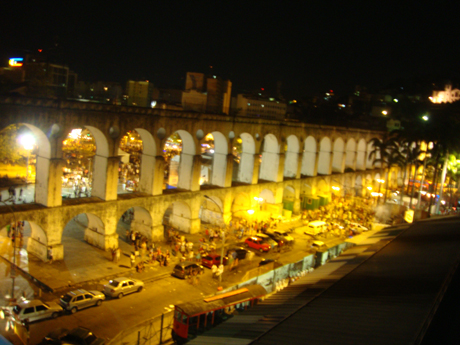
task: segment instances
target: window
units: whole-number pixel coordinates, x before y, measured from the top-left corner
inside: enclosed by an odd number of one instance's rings
[[[37,312],[44,311],[48,310],[47,309],[47,307],[43,305],[39,305],[41,306],[37,306],[36,309]]]
[[[87,299],[91,299],[94,297],[90,294],[85,294],[85,298]]]
[[[24,313],[24,315],[34,313],[35,309],[34,311],[34,307],[28,307],[30,308],[25,308],[23,315]]]
[[[78,296],[77,295],[76,301],[82,301],[84,298],[84,296],[82,295]]]

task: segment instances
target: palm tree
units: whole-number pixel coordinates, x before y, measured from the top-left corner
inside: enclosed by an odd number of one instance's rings
[[[410,195],[410,199],[409,208],[413,207],[412,206],[412,198],[414,193],[415,181],[417,166],[422,163],[419,159],[422,153],[419,142],[414,142],[406,141],[403,146],[402,154],[404,155],[406,163],[409,167],[409,174],[408,178],[409,182],[407,188],[407,195]],[[412,175],[412,166],[415,165],[412,187],[411,192],[409,191],[410,187],[410,182]],[[402,201],[402,195],[401,198]]]
[[[388,187],[388,174],[391,167],[397,164],[397,162],[401,159],[398,145],[396,141],[392,138],[388,138],[381,140],[377,138],[373,138],[370,142],[374,149],[369,153],[369,159],[373,160],[373,165],[379,164],[382,169],[384,169],[385,174],[386,186],[386,190],[384,200],[384,205],[386,202]]]

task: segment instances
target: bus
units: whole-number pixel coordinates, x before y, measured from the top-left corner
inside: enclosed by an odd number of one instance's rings
[[[257,304],[267,293],[264,287],[257,285],[252,285],[226,293],[219,294],[212,297],[175,305],[172,337],[177,344],[183,344],[209,329],[233,316],[233,313],[242,311]]]

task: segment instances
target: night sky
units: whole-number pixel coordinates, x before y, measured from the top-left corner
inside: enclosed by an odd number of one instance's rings
[[[127,79],[148,80],[159,86],[184,86],[185,72],[191,71],[217,74],[232,81],[234,93],[263,87],[269,91],[275,91],[278,80],[282,82],[282,94],[288,98],[295,98],[332,89],[337,93],[349,92],[358,84],[377,90],[396,80],[427,76],[454,79],[459,77],[460,59],[459,1],[437,1],[428,6],[419,1],[384,2],[380,1],[346,1],[338,5],[332,1],[286,1],[282,2],[262,1],[180,1],[153,1],[137,1],[113,2],[106,6],[82,2],[36,2],[32,5],[3,6],[0,35],[0,49],[1,65],[5,66],[9,57],[27,50],[50,49],[58,41],[58,53],[63,61],[78,74],[80,80],[94,81],[101,80],[125,83]]]

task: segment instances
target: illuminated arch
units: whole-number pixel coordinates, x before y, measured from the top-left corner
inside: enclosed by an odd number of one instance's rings
[[[290,178],[295,178],[297,175],[298,166],[299,162],[299,153],[300,147],[298,138],[294,135],[290,135],[286,140],[287,144],[287,150],[285,154],[284,172],[284,176]]]
[[[275,135],[271,134],[267,134],[264,138],[262,155],[262,159],[259,172],[259,179],[263,180],[272,181],[276,182],[277,180],[279,161],[279,146],[278,141]]]
[[[320,142],[319,148],[318,165],[318,174],[324,175],[328,175],[331,174],[331,141],[328,137],[324,137]]]

